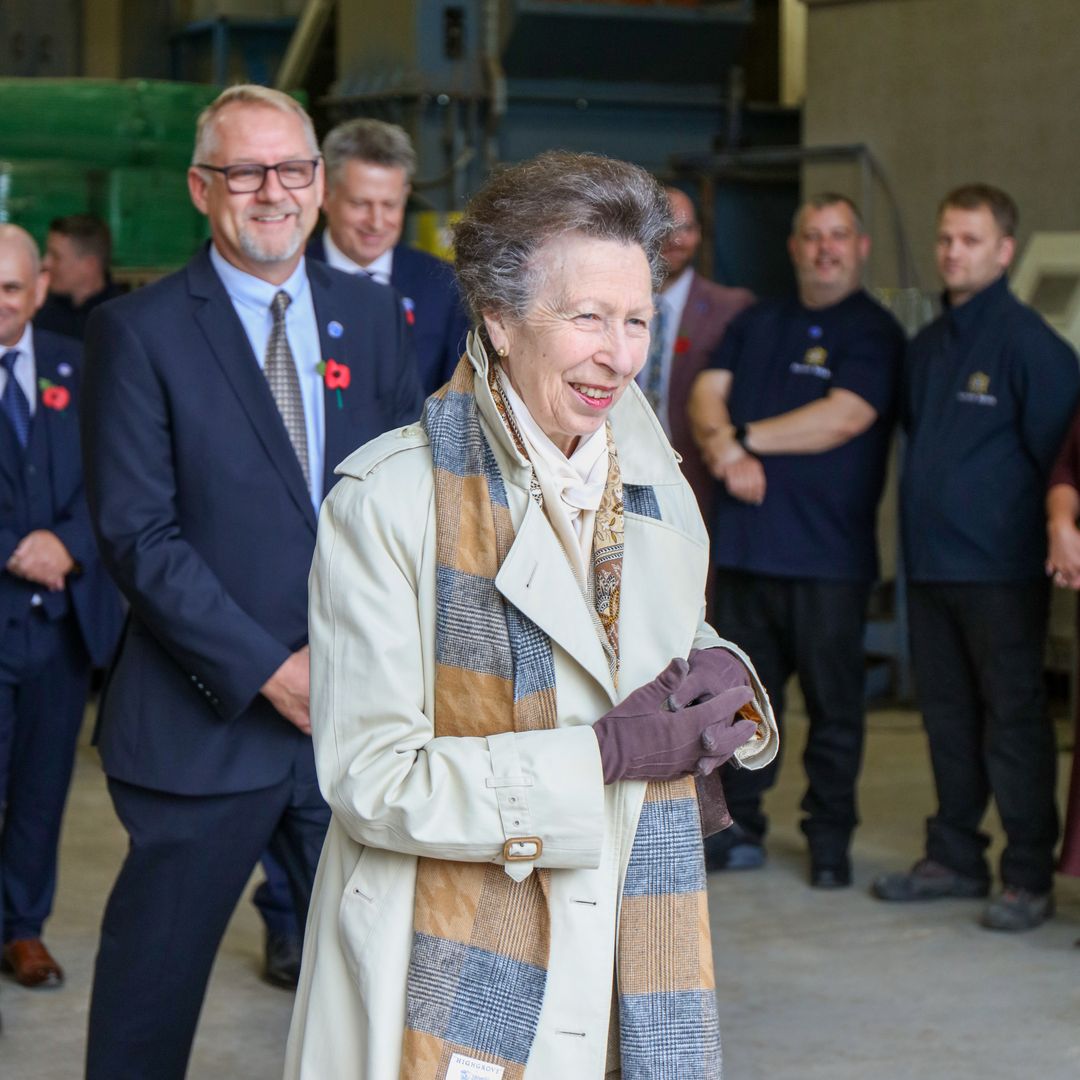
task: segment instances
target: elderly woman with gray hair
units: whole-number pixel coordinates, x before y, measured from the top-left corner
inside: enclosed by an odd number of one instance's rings
[[[338,468],[344,477],[324,504],[310,589],[311,713],[320,783],[333,813],[313,897],[285,1075],[306,1080],[579,1080],[720,1077],[721,1064],[703,864],[699,788],[716,811],[715,768],[729,756],[752,768],[774,758],[777,737],[768,702],[746,658],[702,621],[708,543],[695,503],[665,436],[633,380],[646,359],[662,243],[671,225],[664,191],[636,166],[595,156],[552,152],[501,172],[475,197],[455,230],[456,270],[477,324],[456,373],[426,404],[422,421],[366,444]]]

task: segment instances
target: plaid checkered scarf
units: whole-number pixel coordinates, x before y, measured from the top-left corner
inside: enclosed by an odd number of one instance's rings
[[[493,581],[515,537],[507,497],[494,454],[482,431],[474,391],[474,371],[466,356],[447,385],[427,401],[422,422],[430,438],[434,464],[437,561],[435,735],[474,736],[557,727],[554,659],[548,636],[498,594]],[[408,974],[407,1013],[400,1077],[404,1080],[444,1080],[455,1054],[501,1067],[503,1080],[523,1080],[544,999],[550,943],[549,870],[538,869],[519,882],[498,866],[422,858],[418,862],[412,955]],[[622,898],[617,958],[623,1080],[718,1080],[721,1068],[699,817],[693,780],[649,784],[629,863]],[[623,486],[609,427],[609,475],[594,529],[591,608],[614,675],[618,672],[618,617],[622,562],[624,496],[633,509],[660,517],[652,488]],[[492,365],[488,382],[510,437],[527,458]]]

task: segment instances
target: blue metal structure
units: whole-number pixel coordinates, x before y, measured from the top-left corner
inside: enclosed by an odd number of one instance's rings
[[[742,100],[740,62],[755,6],[752,0],[714,0],[708,3],[572,3],[565,0],[339,0],[337,81],[324,104],[332,121],[363,114],[399,123],[411,132],[420,157],[419,202],[439,212],[454,211],[498,162],[519,160],[551,147],[598,152],[631,160],[670,180],[672,158],[707,154],[748,141],[798,144],[798,113],[777,108],[747,108]],[[789,216],[798,196],[797,169],[761,185],[750,179],[715,187],[702,216],[723,234],[707,231],[705,266],[720,279],[768,292],[786,290],[791,280],[782,248]]]

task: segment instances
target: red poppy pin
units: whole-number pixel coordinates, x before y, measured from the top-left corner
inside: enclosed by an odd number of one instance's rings
[[[343,399],[341,391],[349,387],[351,380],[351,371],[348,365],[340,363],[331,358],[317,365],[317,371],[322,376],[327,389],[336,391],[337,404],[339,409],[343,408]]]
[[[64,411],[70,405],[71,395],[67,387],[57,384],[46,378],[40,378],[38,382],[41,404],[46,407],[59,412]]]
[[[684,335],[679,335],[676,339],[674,345],[674,353],[679,355],[689,352],[691,345],[690,339]]]

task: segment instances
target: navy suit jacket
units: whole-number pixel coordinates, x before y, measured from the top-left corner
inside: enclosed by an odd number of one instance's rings
[[[0,412],[0,621],[28,618],[34,593],[42,597],[47,616],[58,618],[73,613],[93,665],[106,666],[116,644],[122,619],[119,596],[100,563],[84,496],[78,416],[79,380],[81,348],[75,340],[35,329],[33,337],[38,393],[27,447],[23,451],[6,416]],[[62,541],[77,564],[63,593],[52,593],[3,569],[19,541],[29,532],[39,529],[51,531]],[[50,384],[58,391],[46,397],[45,388]]]
[[[310,739],[279,715],[259,692],[262,685],[307,638],[307,577],[315,543],[316,519],[298,460],[239,318],[205,248],[182,271],[95,310],[88,327],[84,404],[84,456],[90,512],[106,565],[130,602],[131,614],[102,706],[98,741],[107,775],[126,782],[179,794],[214,794],[253,790],[283,780],[298,753],[311,754]],[[333,466],[368,439],[418,418],[423,401],[403,314],[391,291],[311,261],[307,267],[323,355],[351,369],[348,388],[325,390],[325,492],[333,486]],[[331,338],[327,327],[340,323],[341,334]]]
[[[414,338],[421,381],[426,396],[431,394],[450,379],[464,351],[466,337],[470,324],[462,303],[452,267],[444,260],[404,244],[394,247],[391,278],[391,285],[400,294]],[[310,258],[326,262],[325,246],[321,234],[309,240],[307,253]]]

